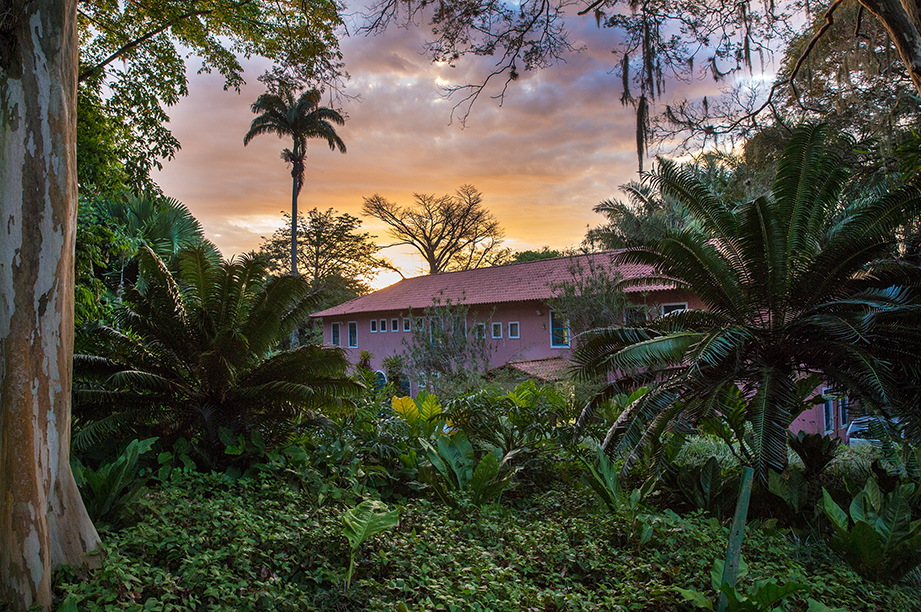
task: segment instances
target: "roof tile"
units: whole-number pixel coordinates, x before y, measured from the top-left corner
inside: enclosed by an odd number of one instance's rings
[[[618,251],[605,252],[523,262],[499,266],[408,278],[369,294],[313,314],[314,317],[340,316],[355,313],[420,309],[431,306],[435,297],[443,303],[448,301],[472,305],[550,299],[554,294],[554,286],[573,278],[573,269],[586,268],[591,264],[612,268],[611,259]],[[639,264],[622,264],[615,266],[624,281],[653,275],[652,267]],[[673,289],[669,284],[650,283],[626,288],[627,293]]]

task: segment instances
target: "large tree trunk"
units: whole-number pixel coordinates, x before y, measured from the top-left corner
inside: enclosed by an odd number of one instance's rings
[[[889,33],[891,39],[900,53],[900,56],[917,91],[921,96],[921,0],[859,0],[862,5],[877,17]]]
[[[76,215],[76,85],[77,63],[76,0],[7,0],[0,11],[0,360],[0,599],[17,612],[37,603],[47,610],[52,604],[51,570],[59,564],[83,564],[100,541],[86,512],[69,465],[71,376],[73,343],[74,248]]]

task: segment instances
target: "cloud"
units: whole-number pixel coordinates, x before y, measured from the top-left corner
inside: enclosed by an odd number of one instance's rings
[[[359,216],[363,198],[376,193],[403,204],[411,201],[413,192],[445,194],[468,182],[483,191],[486,206],[497,216],[515,248],[564,247],[580,243],[587,226],[602,222],[591,210],[599,201],[617,196],[617,186],[637,177],[633,110],[620,105],[619,79],[611,74],[611,31],[598,31],[592,19],[578,19],[571,40],[589,48],[544,71],[526,72],[508,87],[502,106],[491,97],[502,89],[498,83],[483,93],[471,111],[464,129],[450,116],[457,98],[445,99],[443,85],[476,82],[492,68],[493,58],[463,58],[457,67],[432,63],[425,52],[424,30],[395,28],[380,36],[351,36],[341,42],[350,79],[347,90],[361,99],[344,101],[347,124],[337,131],[349,147],[347,155],[329,151],[324,142],[309,142],[305,185],[298,200],[300,208],[331,208]],[[186,203],[226,256],[258,248],[260,238],[282,222],[280,212],[291,207],[291,176],[278,153],[290,143],[270,136],[260,136],[244,148],[242,140],[253,117],[249,106],[263,90],[255,78],[265,67],[258,61],[246,61],[248,82],[239,94],[223,91],[220,75],[191,75],[188,96],[171,110],[171,128],[183,147],[155,178],[167,194]],[[408,275],[417,271],[417,261],[408,252],[394,257]],[[385,228],[366,219],[364,225],[386,243]]]

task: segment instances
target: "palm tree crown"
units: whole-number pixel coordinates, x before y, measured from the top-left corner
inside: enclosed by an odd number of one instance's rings
[[[815,373],[844,388],[868,406],[881,409],[897,404],[896,362],[920,363],[921,333],[917,325],[919,269],[891,259],[900,225],[921,211],[921,191],[910,186],[875,199],[848,203],[840,200],[848,175],[839,146],[830,145],[824,126],[806,126],[795,133],[781,159],[772,194],[734,207],[714,197],[691,171],[664,160],[651,180],[664,196],[677,199],[700,227],[666,231],[658,240],[622,252],[620,262],[651,264],[660,279],[698,295],[707,309],[668,314],[640,328],[611,328],[588,333],[575,355],[585,377],[615,373],[621,378],[658,375],[659,383],[618,417],[606,440],[609,452],[627,451],[655,439],[676,420],[696,420],[720,413],[720,402],[739,387],[748,401],[745,417],[752,426],[752,462],[762,479],[770,468],[781,469],[786,463],[786,432],[802,402],[797,393],[797,381]]]
[[[120,315],[120,329],[100,326],[90,332],[95,355],[75,355],[75,413],[87,426],[82,436],[90,441],[98,434],[128,429],[169,438],[190,437],[209,457],[222,458],[221,429],[229,430],[232,436],[258,431],[268,443],[282,441],[300,417],[326,407],[338,406],[361,389],[346,377],[347,360],[340,351],[312,345],[277,353],[274,348],[300,323],[316,299],[306,281],[298,276],[268,277],[266,261],[254,256],[215,264],[203,246],[180,254],[181,277],[175,277],[147,246],[140,251],[141,271],[145,278],[144,290],[128,288]]]
[[[284,88],[277,93],[264,93],[252,104],[251,111],[258,115],[252,122],[249,130],[244,137],[244,146],[257,136],[263,134],[272,134],[293,139],[293,147],[282,151],[282,159],[292,165],[292,222],[291,275],[297,275],[296,252],[296,237],[297,199],[304,182],[304,173],[308,139],[325,139],[331,150],[339,149],[341,153],[346,153],[346,146],[335,130],[334,124],[342,127],[346,121],[341,114],[332,109],[320,106],[321,92],[315,89],[305,90],[296,99],[294,89]]]

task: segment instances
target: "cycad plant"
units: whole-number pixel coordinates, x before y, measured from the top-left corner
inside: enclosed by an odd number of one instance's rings
[[[921,210],[921,191],[911,186],[875,198],[849,203],[840,198],[848,177],[841,141],[832,142],[823,126],[806,126],[794,132],[781,160],[771,196],[732,206],[714,197],[691,171],[664,160],[649,179],[664,195],[680,201],[701,229],[670,230],[658,240],[622,252],[618,261],[653,265],[659,280],[696,294],[705,308],[672,313],[640,327],[596,330],[583,337],[575,356],[584,377],[611,376],[616,379],[643,376],[658,381],[617,419],[606,439],[607,451],[628,453],[663,434],[676,421],[694,422],[719,411],[722,397],[738,386],[747,400],[746,417],[752,432],[752,465],[763,480],[769,468],[782,469],[787,463],[787,430],[801,401],[796,392],[797,381],[816,372],[872,409],[889,407],[899,402],[893,364],[919,363],[921,340],[917,301],[919,269],[891,259],[896,250],[898,228]]]
[[[75,440],[77,445],[90,443],[102,436],[114,434],[161,436],[167,441],[181,437],[191,438],[212,462],[220,465],[224,447],[222,440],[258,432],[268,444],[280,442],[290,435],[296,424],[326,407],[335,407],[357,394],[361,387],[346,377],[347,360],[339,350],[309,345],[278,353],[274,348],[307,316],[315,299],[305,281],[298,276],[269,277],[265,260],[249,256],[216,264],[203,246],[180,254],[181,276],[175,277],[149,247],[142,247],[139,258],[145,289],[127,288],[117,327],[97,327],[90,331],[89,344],[97,349],[93,355],[75,355],[75,414],[82,427]]]

